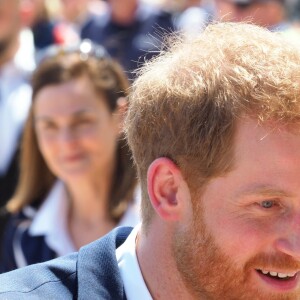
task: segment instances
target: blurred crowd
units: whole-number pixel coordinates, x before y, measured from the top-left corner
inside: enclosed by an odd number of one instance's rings
[[[128,91],[140,67],[166,47],[166,37],[179,30],[187,39],[202,31],[212,21],[248,21],[265,27],[273,31],[282,31],[297,44],[300,40],[300,3],[296,0],[118,0],[3,0],[0,4],[0,203],[2,207],[0,228],[2,253],[8,265],[1,267],[3,260],[0,256],[0,269],[8,270],[74,251],[86,243],[101,236],[120,223],[134,225],[140,220],[137,206],[139,189],[135,179],[134,167],[130,165],[130,153],[120,153],[127,147],[122,144],[122,117],[126,112]],[[20,253],[20,248],[24,254],[8,258],[7,253]],[[32,249],[41,253],[28,258],[25,253],[34,253]],[[19,239],[19,248],[14,248],[16,235]],[[23,250],[24,236],[29,249]],[[58,198],[66,204],[54,203]],[[47,213],[49,217],[46,225]]]

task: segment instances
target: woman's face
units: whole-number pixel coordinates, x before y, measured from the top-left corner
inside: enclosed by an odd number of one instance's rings
[[[65,182],[69,182],[75,179],[92,178],[97,178],[110,170],[114,165],[117,140],[120,128],[120,119],[119,114],[111,112],[108,108],[105,100],[96,94],[88,78],[82,77],[62,84],[46,86],[37,93],[34,103],[34,119],[35,129],[40,150],[49,168],[54,174]]]

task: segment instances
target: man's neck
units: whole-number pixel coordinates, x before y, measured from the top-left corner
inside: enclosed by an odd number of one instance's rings
[[[151,230],[148,231],[146,237],[142,228],[138,235],[136,245],[136,251],[139,264],[144,280],[153,299],[167,300],[170,299],[170,295],[172,295],[172,299],[177,300],[183,299],[188,300],[194,299],[187,290],[177,269],[175,261],[173,258],[171,247],[171,241],[172,233],[162,230],[161,225],[154,229],[155,225]],[[160,228],[160,231],[156,230]]]

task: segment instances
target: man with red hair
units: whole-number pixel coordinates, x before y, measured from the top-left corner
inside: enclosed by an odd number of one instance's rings
[[[172,39],[170,48],[144,67],[133,85],[126,125],[127,138],[132,151],[142,189],[142,225],[135,228],[118,228],[101,239],[80,249],[78,253],[45,263],[24,268],[0,276],[0,299],[46,298],[77,299],[161,299],[266,300],[291,300],[300,299],[300,70],[300,51],[283,36],[253,25],[238,23],[220,23],[210,25],[194,39]]]

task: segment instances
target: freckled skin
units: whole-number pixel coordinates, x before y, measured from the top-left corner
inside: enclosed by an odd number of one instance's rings
[[[299,183],[300,173],[300,131],[292,133],[284,128],[272,130],[270,126],[258,126],[254,120],[245,120],[239,124],[235,140],[235,168],[225,176],[213,179],[208,184],[195,208],[193,221],[175,237],[173,246],[178,268],[191,292],[199,299],[300,299],[300,283],[298,278],[293,285],[285,286],[280,281],[268,282],[261,277],[256,270],[261,269],[284,273],[300,271],[300,187]]]

